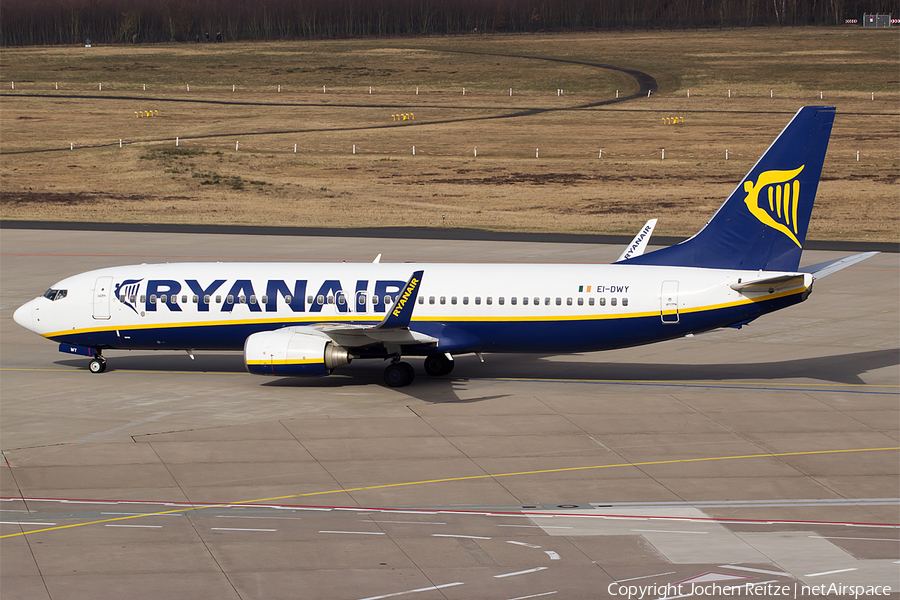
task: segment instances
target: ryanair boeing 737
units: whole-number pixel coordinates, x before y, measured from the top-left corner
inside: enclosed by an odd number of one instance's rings
[[[19,325],[58,343],[62,352],[90,357],[89,369],[98,374],[106,369],[105,350],[241,350],[250,373],[281,376],[320,376],[358,359],[390,360],[383,377],[390,387],[407,386],[414,378],[413,368],[400,357],[421,356],[428,375],[445,375],[453,369],[455,355],[486,352],[568,353],[612,349],[646,344],[725,327],[739,328],[760,316],[807,300],[815,280],[873,255],[869,252],[801,269],[799,263],[836,109],[812,106],[799,111],[703,229],[693,237],[675,246],[643,253],[655,222],[649,222],[617,262],[610,264],[381,264],[309,264],[199,263],[138,265],[101,269],[69,277],[14,312]]]

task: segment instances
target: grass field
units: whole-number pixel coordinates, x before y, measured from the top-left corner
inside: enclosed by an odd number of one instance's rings
[[[833,104],[839,108],[810,230],[810,238],[900,242],[898,33],[857,29],[763,29],[759,30],[627,33],[69,48],[7,48],[0,55],[0,216],[5,219],[210,223],[315,226],[439,226],[528,231],[634,233],[647,218],[660,217],[659,235],[689,235],[704,223],[802,104]],[[597,104],[637,92],[637,83],[624,73],[558,60],[612,65],[644,71],[659,81],[659,94],[616,104]],[[160,111],[158,116],[136,118],[136,111]],[[677,125],[665,124],[666,116],[683,118]],[[397,120],[396,115],[413,113],[415,120]]]

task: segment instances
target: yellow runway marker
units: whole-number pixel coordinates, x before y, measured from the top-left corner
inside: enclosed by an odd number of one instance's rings
[[[700,458],[681,459],[573,467],[495,474],[478,475],[359,487],[353,488],[330,490],[226,503],[216,503],[152,513],[145,513],[114,518],[47,528],[12,534],[2,535],[0,539],[98,524],[198,510],[209,508],[238,505],[246,505],[290,499],[341,493],[404,487],[418,485],[528,475],[556,473],[599,469],[716,461],[761,458],[772,458],[794,456],[835,454],[861,452],[897,451],[900,447],[808,451]]]

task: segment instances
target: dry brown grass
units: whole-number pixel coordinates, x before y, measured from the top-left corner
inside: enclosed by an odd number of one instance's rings
[[[500,230],[633,233],[647,218],[660,217],[659,234],[688,235],[701,227],[801,104],[836,104],[838,113],[810,230],[810,238],[898,242],[898,126],[897,35],[893,32],[815,29],[623,34],[130,47],[5,49],[0,59],[4,79],[0,122],[3,219],[213,223],[344,227],[361,226],[439,226],[445,214],[447,226]],[[463,54],[459,51],[546,57],[617,65],[647,71],[660,81],[660,95],[605,107],[583,107],[637,89],[628,76],[587,66],[478,54]],[[415,122],[393,122],[391,114],[415,112]],[[136,110],[160,110],[160,117],[136,119]],[[663,125],[663,116],[684,116],[684,124]],[[67,150],[70,144],[113,146]]]

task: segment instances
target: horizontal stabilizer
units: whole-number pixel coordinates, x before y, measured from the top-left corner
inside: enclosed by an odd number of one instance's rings
[[[816,264],[799,269],[803,272],[812,274],[815,279],[819,279],[876,255],[879,252],[867,252],[843,258]]]
[[[643,226],[639,232],[619,257],[616,262],[620,262],[643,254],[647,246],[653,231],[659,219],[651,219]]]
[[[772,293],[781,289],[803,285],[805,280],[805,274],[793,274],[770,277],[758,279],[731,284],[731,288],[742,293],[753,292],[765,292]]]

